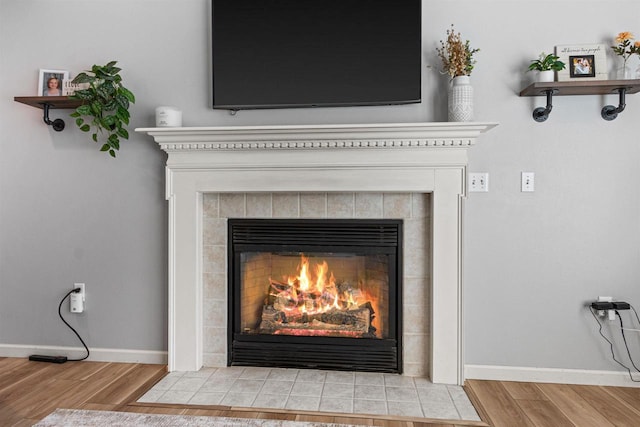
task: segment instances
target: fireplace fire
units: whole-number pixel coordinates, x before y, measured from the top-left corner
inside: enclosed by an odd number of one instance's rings
[[[308,257],[301,255],[297,275],[284,276],[280,282],[269,277],[268,295],[262,310],[258,333],[263,334],[306,336],[324,336],[361,338],[365,337],[372,338],[379,337],[376,314],[378,299],[374,294],[383,281],[374,281],[364,277],[358,278],[358,265],[353,265],[353,275],[348,278],[340,276],[337,280],[325,259],[312,268]],[[354,256],[350,254],[339,255],[340,261],[351,264],[363,264],[364,260],[357,256],[355,261],[350,262]],[[362,276],[367,272],[363,269]]]
[[[230,364],[267,366],[324,368],[392,372],[400,372],[400,290],[399,269],[401,220],[259,220],[229,219],[230,253],[230,323],[234,327],[230,337]]]

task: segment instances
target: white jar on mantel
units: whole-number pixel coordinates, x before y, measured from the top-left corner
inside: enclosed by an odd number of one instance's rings
[[[470,76],[458,76],[453,78],[449,88],[448,99],[448,120],[451,122],[463,122],[472,121],[474,116],[473,101],[473,88],[470,83]]]

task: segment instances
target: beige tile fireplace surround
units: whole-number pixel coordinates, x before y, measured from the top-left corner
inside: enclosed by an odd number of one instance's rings
[[[394,124],[247,126],[135,129],[151,136],[168,155],[166,170],[166,195],[169,202],[169,371],[196,371],[205,366],[214,367],[225,366],[227,358],[226,218],[403,218],[405,225],[403,364],[404,374],[416,376],[428,375],[434,383],[459,384],[463,383],[462,318],[462,203],[466,193],[467,151],[481,134],[497,125],[493,123],[400,123]]]

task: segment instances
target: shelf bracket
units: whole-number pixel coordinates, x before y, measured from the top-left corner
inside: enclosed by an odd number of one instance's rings
[[[552,103],[552,99],[553,93],[557,92],[557,89],[548,89],[544,90],[545,94],[546,92],[547,104],[545,108],[541,107],[534,109],[533,114],[533,119],[537,122],[543,122],[547,120],[552,109],[553,108]]]
[[[624,110],[626,106],[625,102],[625,98],[626,92],[628,88],[624,87],[616,89],[619,94],[619,105],[620,106],[616,107],[612,105],[608,105],[602,108],[601,115],[604,120],[611,121],[617,118],[618,114]]]
[[[65,128],[65,124],[63,120],[61,119],[56,119],[52,121],[50,120],[49,115],[49,111],[51,107],[51,104],[45,103],[43,103],[43,119],[46,124],[52,126],[54,130],[59,132],[63,130]]]

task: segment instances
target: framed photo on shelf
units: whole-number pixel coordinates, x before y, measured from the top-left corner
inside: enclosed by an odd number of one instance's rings
[[[559,60],[565,63],[565,69],[557,72],[558,81],[589,80],[608,80],[608,72],[606,62],[606,46],[603,44],[581,44],[579,45],[560,45],[555,47],[555,53]]]
[[[63,82],[69,79],[69,72],[64,70],[40,69],[39,73],[38,92],[38,96],[63,96]]]

